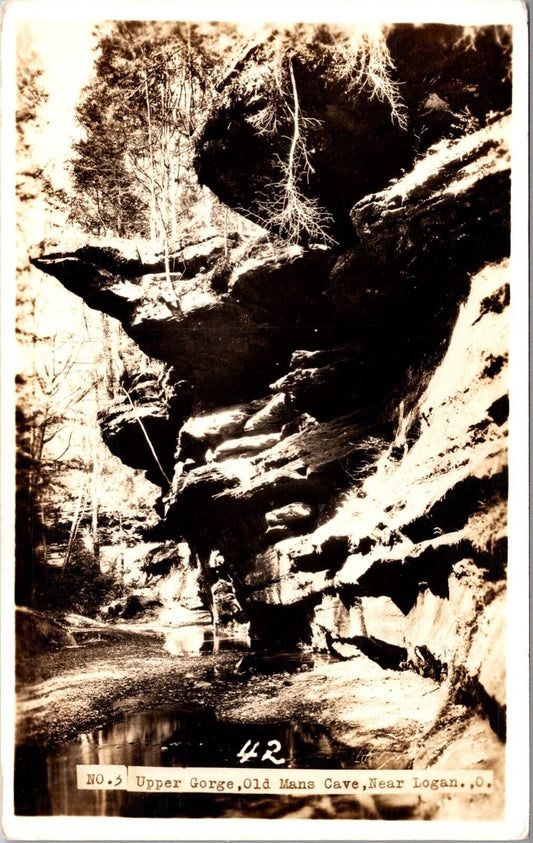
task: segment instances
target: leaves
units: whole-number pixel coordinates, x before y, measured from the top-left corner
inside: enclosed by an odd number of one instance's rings
[[[70,166],[73,184],[70,217],[83,228],[95,234],[150,237],[158,246],[178,245],[180,224],[191,203],[199,200],[201,193],[192,169],[192,136],[210,101],[211,78],[218,66],[215,46],[220,43],[215,37],[214,25],[134,21],[119,21],[102,30],[92,82],[84,89],[76,114],[85,137],[74,144]]]
[[[352,103],[362,96],[369,100],[375,99],[389,106],[391,121],[405,131],[407,127],[406,111],[395,76],[395,68],[386,42],[386,29],[382,26],[364,27],[325,25],[297,24],[283,29],[272,27],[270,33],[248,49],[240,63],[242,72],[232,84],[233,102],[247,102],[246,121],[255,134],[265,139],[264,149],[268,150],[269,136],[276,135],[271,144],[278,150],[280,143],[287,143],[287,153],[281,155],[276,151],[270,163],[277,175],[263,191],[256,204],[255,220],[266,228],[278,233],[289,242],[302,244],[310,242],[331,246],[334,242],[331,232],[334,226],[333,217],[319,202],[314,192],[313,177],[315,173],[313,157],[320,142],[321,122],[312,117],[313,103],[305,89],[305,79],[316,77],[326,93],[329,89]],[[302,109],[298,87],[303,77],[302,91],[307,94],[306,105]]]

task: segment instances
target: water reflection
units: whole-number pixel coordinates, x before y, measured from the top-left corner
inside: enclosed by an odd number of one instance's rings
[[[303,651],[295,651],[297,652],[275,653],[251,653],[244,656],[240,659],[235,668],[238,673],[246,675],[255,673],[263,675],[271,675],[287,673],[290,674],[304,670],[311,670],[315,664],[317,657],[309,652]],[[322,661],[329,661],[329,657],[321,658]]]
[[[223,651],[248,650],[252,644],[246,627],[227,632],[214,632],[212,627],[207,628],[196,625],[191,625],[178,628],[165,633],[164,649],[174,655],[199,655],[207,653],[217,653]]]
[[[44,754],[36,747],[18,747],[16,758],[16,813],[30,815],[147,816],[254,816],[260,801],[269,816],[268,798],[260,797],[236,800],[232,795],[186,794],[138,794],[125,791],[92,791],[76,790],[76,764],[119,764],[141,766],[250,766],[272,768],[272,764],[261,764],[258,758],[252,758],[244,765],[240,764],[238,753],[247,741],[258,742],[261,746],[272,740],[279,741],[287,767],[337,767],[360,768],[364,766],[357,750],[337,743],[320,724],[290,721],[276,724],[219,723],[212,711],[192,707],[188,709],[165,708],[132,715],[112,726],[81,734],[76,741]],[[279,809],[280,797],[271,797],[271,810]]]

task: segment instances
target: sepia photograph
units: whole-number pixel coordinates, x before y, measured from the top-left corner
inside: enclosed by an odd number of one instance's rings
[[[77,11],[51,0],[7,0],[2,19],[2,724],[3,828],[6,839],[426,839],[519,839],[528,835],[527,252],[527,8],[519,0],[410,3],[259,4],[117,3]]]

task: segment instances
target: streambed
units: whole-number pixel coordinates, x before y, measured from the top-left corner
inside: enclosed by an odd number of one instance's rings
[[[78,791],[76,785],[76,764],[108,763],[141,766],[240,767],[239,753],[249,740],[263,749],[271,741],[283,766],[253,757],[242,762],[245,766],[269,769],[305,768],[358,769],[407,768],[423,752],[430,763],[425,738],[443,703],[443,689],[431,680],[405,672],[385,671],[365,657],[344,662],[307,652],[266,654],[255,652],[243,638],[215,642],[207,625],[166,632],[108,627],[75,632],[79,645],[20,659],[18,669],[16,780],[16,812],[26,815],[142,816],[146,817],[215,816],[342,818],[433,815],[441,807],[432,802],[423,804],[418,797],[362,798],[339,796],[283,796],[215,794],[139,794],[122,791]],[[458,708],[449,721],[467,728],[469,714]],[[176,646],[177,640],[195,641],[194,652]],[[482,739],[478,731],[475,738],[478,749]]]
[[[80,734],[73,740],[44,752],[35,746],[20,746],[17,752],[17,810],[22,814],[141,816],[147,817],[193,815],[200,810],[207,816],[235,813],[235,795],[203,794],[141,794],[124,791],[77,790],[76,764],[114,764],[145,767],[215,767],[264,766],[265,775],[276,775],[278,762],[282,772],[288,768],[331,767],[362,768],[365,756],[358,750],[333,740],[325,728],[315,723],[291,720],[281,723],[238,724],[219,720],[212,709],[183,705],[160,708],[129,715],[117,723]],[[265,797],[248,794],[239,799],[238,812],[244,815],[257,810],[258,804],[265,805]],[[274,762],[260,763],[261,751],[268,746],[274,750]],[[243,748],[256,746],[260,751],[243,762]],[[277,797],[270,797],[271,811]]]

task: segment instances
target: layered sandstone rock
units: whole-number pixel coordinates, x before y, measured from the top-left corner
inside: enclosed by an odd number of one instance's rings
[[[212,558],[220,559],[239,621],[249,619],[252,636],[267,648],[312,644],[345,660],[362,653],[386,669],[412,670],[449,686],[453,696],[483,705],[499,734],[503,733],[507,465],[510,158],[506,37],[494,29],[478,33],[476,61],[468,48],[468,34],[457,28],[397,27],[388,32],[387,41],[405,87],[411,134],[404,143],[399,127],[385,128],[383,105],[362,94],[356,105],[339,105],[340,87],[323,90],[313,61],[293,65],[303,105],[318,117],[316,175],[309,188],[334,217],[337,246],[210,241],[173,255],[170,277],[158,261],[146,262],[94,247],[40,256],[33,262],[95,307],[117,318],[145,353],[166,363],[165,388],[137,395],[144,426],[160,455],[163,472],[154,471],[153,456],[125,394],[101,418],[106,442],[126,461],[134,459],[163,488],[159,504],[165,536],[186,540],[208,577]],[[228,204],[254,211],[253,194],[262,186],[285,133],[254,135],[250,112],[258,105],[238,98],[250,68],[271,49],[264,43],[251,52],[228,78],[198,141],[197,172]],[[433,79],[422,72],[437,34],[444,47]],[[407,47],[421,54],[416,73],[408,62]],[[424,142],[413,150],[413,136],[428,123]],[[463,102],[455,75],[470,82]],[[366,135],[352,134],[359,119]],[[379,131],[378,148],[369,138]]]

